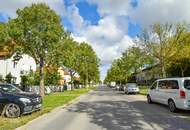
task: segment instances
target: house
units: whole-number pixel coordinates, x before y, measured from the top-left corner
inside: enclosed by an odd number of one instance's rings
[[[59,73],[61,77],[60,83],[61,85],[65,84],[69,84],[71,82],[71,78],[70,73],[69,73],[67,68],[60,67],[58,70]],[[76,73],[74,76],[74,79],[78,81],[80,80],[80,76]]]
[[[21,58],[17,61],[13,61],[13,59],[14,55],[10,56],[9,55],[8,57],[9,53],[1,51],[0,54],[0,75],[4,77],[2,78],[5,78],[7,74],[11,73],[11,74],[14,78],[13,83],[18,84],[22,83],[21,82],[21,77],[20,77],[21,75],[26,73],[32,70],[33,71],[37,70],[36,69],[36,63],[34,59],[28,55],[25,54],[21,56]]]
[[[155,65],[145,68],[138,72],[133,74],[132,75],[130,78],[137,83],[141,85],[148,85],[152,84],[152,82],[161,77],[162,77],[159,65]]]

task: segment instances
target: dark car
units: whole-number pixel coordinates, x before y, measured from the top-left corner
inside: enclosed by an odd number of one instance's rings
[[[41,96],[36,94],[24,92],[18,88],[13,85],[9,84],[0,84],[0,114],[4,114],[5,116],[10,118],[19,117],[20,115],[30,113],[34,111],[40,110],[42,106],[42,100]]]

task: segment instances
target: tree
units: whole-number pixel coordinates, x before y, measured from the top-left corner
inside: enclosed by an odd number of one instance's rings
[[[58,52],[61,52],[61,59],[60,57],[61,66],[63,66],[69,71],[71,78],[71,82],[72,90],[74,86],[73,85],[74,77],[77,72],[78,72],[79,64],[80,60],[79,59],[79,44],[72,39],[74,38],[72,38],[68,35],[65,39],[61,41],[59,48],[60,51]]]
[[[45,85],[49,85],[47,86],[52,85],[58,85],[61,78],[61,77],[57,69],[46,69],[45,72]]]
[[[175,48],[176,53],[175,56],[174,56],[170,59],[168,67],[169,71],[170,71],[171,75],[175,75],[184,77],[185,76],[189,76],[189,73],[186,71],[189,69],[190,57],[190,33],[188,32],[181,34],[180,38],[178,40],[175,44],[177,45],[173,47],[173,51]],[[176,70],[179,70],[179,72],[175,73],[174,72],[176,72]],[[173,72],[171,72],[171,71],[175,71]]]
[[[7,41],[7,35],[6,28],[6,24],[2,23],[0,23],[0,50],[2,50],[5,44],[5,41]]]
[[[140,42],[143,42],[144,48],[145,49],[147,54],[148,54],[155,59],[154,60],[155,63],[160,65],[161,67],[162,77],[166,77],[166,68],[169,62],[170,59],[178,52],[174,49],[173,48],[177,45],[176,43],[179,39],[181,35],[185,30],[186,32],[186,25],[184,24],[172,24],[168,23],[164,24],[156,23],[147,30],[144,30],[141,36],[140,37]]]
[[[11,38],[9,35],[8,30],[8,25],[5,23],[0,23],[0,50],[1,52],[5,52],[7,57],[12,55],[14,52],[16,47],[15,43]]]
[[[137,46],[135,46],[128,48],[122,55],[122,56],[121,60],[123,61],[124,69],[126,70],[130,70],[130,73],[135,73],[139,71],[145,66],[148,66],[153,64],[153,60],[149,55],[148,56],[144,50]]]
[[[44,96],[44,66],[46,63],[46,58],[49,52],[50,53],[55,48],[61,38],[63,31],[63,29],[61,25],[61,21],[59,16],[45,4],[31,4],[33,5],[29,7],[25,7],[25,8],[21,10],[19,8],[17,11],[17,18],[13,19],[10,20],[8,24],[9,24],[9,33],[13,40],[23,48],[24,53],[28,54],[34,58],[37,64],[39,64],[40,72],[40,92],[41,96]]]
[[[78,71],[80,75],[81,79],[82,79],[84,84],[89,85],[90,82],[95,82],[99,81],[99,61],[100,61],[93,49],[90,45],[84,42],[82,43],[80,43],[79,47],[78,60],[81,62],[78,62],[79,68],[78,66]]]
[[[131,75],[140,71],[143,67],[148,66],[153,64],[153,60],[149,55],[148,56],[144,50],[137,46],[134,46],[127,49],[126,50],[119,59],[113,61],[111,68],[109,70],[105,79],[105,82],[109,82],[114,81],[120,84],[122,83],[126,83],[131,76]]]
[[[114,81],[118,84],[125,83],[127,81],[128,75],[126,74],[130,74],[124,69],[124,65],[122,60],[121,58],[113,61],[110,69],[108,70],[107,75],[104,82],[110,82]]]
[[[8,73],[5,77],[6,84],[7,83],[12,83],[13,82],[13,78],[14,78],[11,73]]]

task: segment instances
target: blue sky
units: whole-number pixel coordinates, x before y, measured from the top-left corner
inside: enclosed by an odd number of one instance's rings
[[[89,43],[94,49],[101,60],[101,79],[103,79],[113,60],[120,57],[123,51],[134,44],[133,39],[140,33],[142,28],[145,28],[157,22],[176,22],[183,21],[190,22],[190,0],[183,0],[183,2],[176,0],[124,0],[16,0],[7,0],[1,1],[0,8],[0,22],[4,22],[7,21],[9,17],[12,18],[16,17],[16,10],[19,8],[24,8],[25,6],[29,6],[33,3],[40,3],[42,2],[48,5],[60,15],[62,19],[62,23],[65,29],[71,32],[74,39],[80,42],[85,41]]]

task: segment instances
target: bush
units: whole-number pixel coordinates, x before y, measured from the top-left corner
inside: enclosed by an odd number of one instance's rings
[[[34,85],[35,86],[40,84],[40,75],[38,71],[34,72],[30,72],[29,74],[21,76],[21,83],[23,87],[26,86],[30,86]],[[49,86],[50,85],[59,85],[60,78],[61,78],[60,74],[56,71],[47,71],[49,70],[45,71],[44,76],[44,81],[45,85]]]
[[[13,78],[14,78],[11,73],[10,73],[6,75],[5,80],[7,83],[13,83]]]

